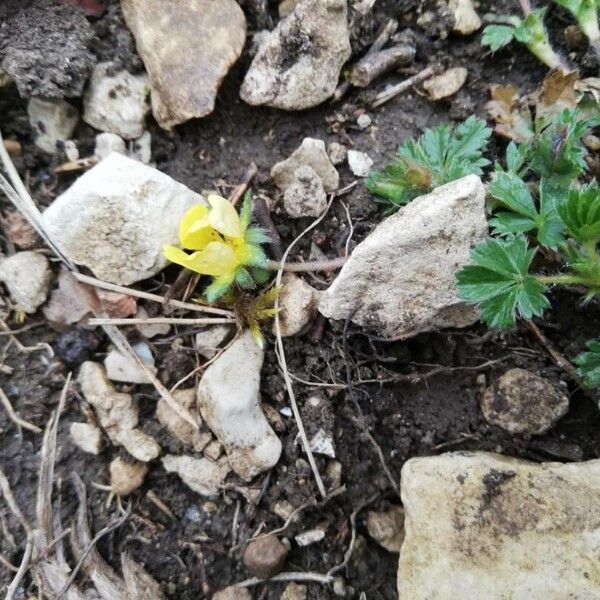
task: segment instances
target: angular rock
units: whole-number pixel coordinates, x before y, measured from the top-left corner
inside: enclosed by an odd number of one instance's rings
[[[245,331],[239,338],[208,367],[201,380],[198,389],[198,403],[203,419],[225,448],[232,469],[245,480],[249,481],[258,474],[273,467],[279,459],[282,448],[281,442],[271,428],[260,407],[260,373],[265,353],[256,343],[249,331]]]
[[[359,177],[366,177],[369,173],[373,164],[373,160],[366,153],[354,150],[348,150],[347,155],[348,164],[353,174]]]
[[[223,449],[221,443],[217,440],[212,440],[203,450],[203,454],[208,458],[214,461],[216,461],[222,453]]]
[[[558,386],[543,378],[525,369],[514,368],[505,373],[486,390],[482,397],[481,406],[484,417],[490,423],[498,426],[511,433],[541,434],[548,430],[569,410],[569,396]]]
[[[130,455],[141,462],[148,462],[157,458],[160,453],[160,447],[156,441],[149,435],[139,429],[135,428],[126,432],[119,438],[119,442]]]
[[[27,313],[35,313],[38,307],[46,301],[51,277],[51,272],[48,260],[44,255],[29,251],[22,251],[8,257],[0,259],[0,281],[5,284],[14,303]]]
[[[248,589],[244,587],[231,586],[219,591],[218,591],[213,595],[212,600],[252,600],[252,595]]]
[[[372,329],[389,338],[407,338],[421,332],[447,327],[466,327],[478,319],[477,311],[458,297],[455,281],[455,273],[468,262],[471,248],[487,237],[488,227],[485,215],[485,190],[479,178],[472,175],[440,187],[429,194],[419,197],[382,222],[365,240],[358,245],[334,282],[323,294],[318,310],[325,316],[334,319],[346,319],[350,313],[354,323]]]
[[[131,494],[142,485],[148,470],[147,464],[136,462],[126,462],[120,457],[118,457],[111,462],[109,469],[110,473],[110,484],[113,491],[121,496],[126,496]]]
[[[326,530],[319,527],[317,528],[305,531],[295,536],[295,541],[300,547],[304,547],[321,541],[325,538]]]
[[[258,538],[250,542],[246,548],[243,555],[243,561],[245,565],[252,574],[263,579],[267,579],[274,576],[280,571],[284,564],[289,550],[275,535],[268,535]]]
[[[339,175],[326,152],[324,141],[308,137],[303,139],[302,144],[291,154],[289,158],[274,165],[270,172],[271,176],[278,187],[284,191],[296,181],[296,172],[299,167],[308,166],[312,168],[322,180],[323,187],[327,193],[335,191],[339,185]]]
[[[453,12],[455,20],[454,31],[463,35],[470,35],[479,29],[482,25],[482,21],[474,8],[472,0],[449,0],[449,9]]]
[[[320,454],[332,458],[336,458],[333,437],[321,428],[316,433],[310,440],[309,443],[310,448],[313,453]]]
[[[77,381],[87,402],[93,406],[99,423],[104,429],[109,438],[114,444],[121,445],[135,458],[144,461],[148,461],[157,457],[160,452],[160,447],[152,437],[137,429],[138,421],[138,408],[134,403],[130,394],[117,392],[107,377],[104,368],[98,363],[87,361],[82,364],[80,370]]]
[[[104,360],[104,364],[108,378],[113,381],[140,384],[147,384],[153,382],[148,374],[131,358],[125,355],[116,349],[112,349],[108,353]],[[144,344],[138,344],[132,347],[133,349],[152,372],[156,372],[154,365],[154,360],[152,356],[147,357],[143,350],[143,346],[148,347]]]
[[[321,293],[307,283],[301,278],[291,273],[286,273],[283,277],[281,290],[279,296],[280,311],[279,315],[281,336],[285,337],[292,336],[299,332],[313,319],[316,314]]]
[[[66,141],[71,137],[79,119],[79,115],[76,108],[64,100],[33,97],[28,101],[27,110],[35,144],[42,150],[50,154],[56,154],[58,150],[57,143]]]
[[[117,153],[113,153],[80,177],[43,212],[43,220],[48,232],[57,242],[60,248],[73,262],[89,267],[99,279],[122,285],[128,285],[155,275],[167,264],[161,249],[165,244],[177,244],[180,219],[192,205],[204,202],[202,197],[158,170]]]
[[[100,453],[102,449],[102,434],[99,428],[89,423],[72,423],[70,427],[70,432],[71,438],[74,444],[83,451],[92,454],[96,455]]]
[[[113,152],[117,152],[126,156],[127,152],[126,145],[123,139],[117,134],[106,132],[104,132],[96,135],[95,141],[94,156],[100,160],[105,158]]]
[[[450,69],[439,75],[429,78],[423,83],[423,87],[427,90],[431,99],[435,101],[443,99],[452,96],[460,90],[467,80],[468,72],[466,68],[462,67],[456,67]]]
[[[147,99],[149,90],[148,79],[145,74],[134,75],[124,70],[115,72],[113,63],[105,62],[97,65],[94,70],[84,100],[84,107],[83,120],[96,129],[118,135],[125,139],[139,138],[144,133],[144,123],[146,115],[150,109]]]
[[[174,437],[183,443],[192,446],[196,452],[201,452],[211,440],[212,436],[208,433],[204,433],[200,432],[189,423],[178,415],[167,403],[163,398],[159,398],[156,408],[156,417],[159,423],[165,427]],[[191,411],[194,409],[196,401],[196,389],[187,389],[185,390],[175,390],[172,395],[175,400],[186,410]]]
[[[334,94],[343,65],[351,55],[347,14],[347,0],[301,0],[290,15],[279,22],[278,26],[264,39],[243,82],[240,95],[243,100],[252,105],[263,105],[286,110],[300,110],[318,105]]]
[[[226,461],[215,462],[207,458],[198,458],[191,456],[181,456],[167,455],[162,458],[163,466],[167,472],[173,472],[177,474],[188,487],[198,494],[209,497],[214,497],[218,495],[224,479],[229,471]]]
[[[290,582],[286,587],[283,592],[280,600],[306,600],[308,591],[307,585],[298,584],[294,582]]]
[[[196,349],[201,355],[207,359],[211,359],[217,352],[226,338],[231,333],[232,329],[230,326],[224,325],[216,325],[207,328],[197,334],[195,340]]]
[[[122,6],[125,19],[136,40],[137,48],[148,73],[152,90],[152,108],[154,116],[162,128],[169,129],[192,118],[202,117],[212,112],[219,87],[226,74],[241,54],[246,39],[246,19],[238,3],[233,0],[184,0],[176,3],[159,0],[122,0]]]
[[[159,335],[167,335],[172,327],[167,323],[159,324],[161,323],[144,323],[142,324],[137,324],[136,327],[138,330],[144,337],[149,339]],[[146,319],[148,315],[147,311],[142,307],[139,307],[136,314],[136,318]]]
[[[19,210],[13,210],[5,212],[5,217],[2,222],[5,233],[10,241],[12,243],[20,249],[25,250],[29,250],[40,245],[40,238],[35,230]],[[8,140],[5,140],[5,145],[7,145]]]
[[[309,166],[301,166],[294,172],[294,180],[287,188],[284,193],[283,204],[286,211],[292,218],[314,217],[318,216],[324,211],[327,206],[327,196],[324,190],[322,182],[320,178],[313,168]]]
[[[347,157],[347,153],[348,149],[345,145],[337,142],[331,142],[327,147],[327,152],[331,161],[333,165],[340,165],[345,161]]]
[[[569,464],[549,463],[537,464],[488,453],[457,452],[434,457],[414,458],[406,462],[401,472],[401,493],[406,515],[406,536],[401,550],[398,574],[398,595],[404,600],[453,600],[465,598],[546,600],[552,598],[595,598],[598,594],[598,578],[590,558],[597,556],[600,525],[598,498],[600,491],[600,460]]]
[[[399,553],[404,537],[404,509],[400,506],[395,506],[386,511],[370,511],[367,513],[366,524],[369,535],[383,547],[390,552]]]

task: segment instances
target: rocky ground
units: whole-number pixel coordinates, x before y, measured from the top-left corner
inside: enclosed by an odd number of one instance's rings
[[[389,161],[399,143],[440,122],[459,122],[474,114],[485,119],[491,84],[513,84],[524,95],[538,88],[546,70],[518,45],[490,56],[479,44],[482,15],[513,10],[510,2],[359,0],[228,0],[167,3],[156,0],[7,0],[0,5],[0,126],[7,151],[25,185],[4,169],[22,200],[18,210],[2,196],[0,363],[0,587],[12,598],[388,599],[463,598],[600,598],[597,556],[600,422],[595,394],[578,388],[547,351],[551,345],[563,356],[574,357],[600,328],[597,304],[580,305],[571,291],[556,292],[546,320],[506,332],[488,331],[457,295],[453,277],[474,244],[488,236],[484,183],[474,175],[438,188],[389,218],[364,187],[364,176]],[[326,265],[283,274],[278,329],[263,321],[264,349],[236,321],[230,306],[219,304],[207,312],[192,301],[194,285],[163,257],[162,246],[177,243],[180,217],[213,192],[237,199],[248,186],[255,196],[255,219],[270,231],[269,257],[274,260],[326,210],[326,215],[291,248],[289,263],[318,262]],[[548,18],[554,43],[589,77],[598,67],[583,44],[564,35],[569,18],[555,6]],[[415,84],[394,96],[393,86],[412,76]],[[502,154],[505,142],[494,136],[492,152]],[[238,317],[249,309],[246,296],[236,306]]]

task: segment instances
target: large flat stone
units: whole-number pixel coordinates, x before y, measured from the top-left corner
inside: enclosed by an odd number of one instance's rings
[[[537,464],[490,453],[456,452],[435,457],[415,458],[405,462],[401,476],[401,493],[405,511],[405,539],[401,549],[398,576],[398,593],[401,600],[596,600],[600,594],[600,460],[569,464],[549,463]]]
[[[345,319],[350,315],[353,322],[376,331],[380,335],[391,338],[407,338],[421,332],[450,327],[463,327],[474,323],[478,317],[476,309],[459,298],[455,280],[456,273],[468,262],[472,247],[487,237],[488,229],[485,213],[485,190],[480,178],[471,175],[438,188],[426,195],[419,197],[382,222],[365,240],[358,245],[336,279],[323,295],[319,308],[323,315],[332,319]]]
[[[122,0],[123,11],[126,21],[136,40],[137,49],[143,61],[149,76],[152,92],[151,98],[153,114],[160,126],[167,129],[193,118],[204,116],[212,112],[218,90],[223,79],[242,52],[246,36],[246,22],[244,14],[238,3],[233,0],[180,0],[176,2],[161,0]]]

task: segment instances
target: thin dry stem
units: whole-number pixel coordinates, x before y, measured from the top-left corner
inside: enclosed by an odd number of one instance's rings
[[[298,408],[295,397],[292,380],[288,371],[282,337],[279,310],[279,298],[277,296],[274,307],[276,312],[274,321],[277,346],[278,351],[277,356],[284,378],[295,420],[297,424],[300,437],[310,465],[314,475],[319,492],[324,499],[326,496],[326,491],[315,461]],[[281,286],[284,268],[288,255],[297,242],[307,233],[318,225],[326,216],[336,196],[333,193],[329,202],[323,213],[308,227],[303,231],[293,240],[284,253],[277,272],[276,282],[275,286]]]
[[[203,312],[218,315],[233,317],[233,312],[229,310],[217,308],[195,303],[184,302],[173,299],[168,299],[162,296],[103,281],[93,277],[76,272],[72,275],[81,282],[98,288],[144,299],[184,310],[188,310],[198,312]]]
[[[195,325],[208,325],[235,324],[235,320],[227,318],[188,318],[166,317],[150,317],[146,318],[92,318],[87,322],[91,325],[115,325],[122,326],[152,324]]]
[[[250,578],[236,584],[234,585],[237,587],[252,587],[263,583],[278,582],[313,582],[323,584],[325,585],[333,583],[333,576],[322,574],[315,572],[283,572],[285,573],[280,573],[268,579],[255,578]]]
[[[14,410],[10,401],[4,391],[0,387],[0,404],[2,404],[6,410],[8,414],[10,419],[20,428],[21,427],[35,433],[42,433],[42,429],[39,427],[19,417]]]
[[[429,66],[418,73],[399,83],[391,88],[385,90],[377,95],[371,103],[373,107],[377,107],[387,102],[396,96],[413,86],[435,75],[435,70],[433,67]]]
[[[282,270],[288,272],[299,272],[322,271],[331,271],[339,269],[347,262],[348,258],[349,257],[345,256],[328,260],[307,262],[303,263],[292,263],[284,264]],[[276,271],[282,268],[280,261],[269,260],[266,267],[269,270]]]

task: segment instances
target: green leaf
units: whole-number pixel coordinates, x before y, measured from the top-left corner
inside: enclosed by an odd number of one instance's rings
[[[587,153],[582,141],[592,127],[596,126],[599,122],[598,118],[584,119],[578,109],[565,109],[549,123],[536,121],[536,128],[541,127],[531,143],[531,170],[540,177],[544,177],[553,181],[556,188],[568,188],[572,180],[578,177],[586,168],[585,157]]]
[[[379,197],[393,210],[435,187],[471,174],[481,175],[485,166],[490,163],[482,155],[491,134],[491,129],[486,126],[485,121],[471,117],[454,129],[445,124],[425,131],[419,139],[406,141],[399,149],[395,160],[379,172],[372,172],[367,179],[366,185],[368,190]]]
[[[515,30],[514,26],[506,25],[487,25],[483,31],[481,41],[482,46],[488,46],[492,52],[494,52],[510,43],[513,39]]]
[[[481,243],[471,252],[471,264],[464,267],[457,275],[459,295],[464,299],[479,306],[482,320],[491,327],[508,328],[515,325],[517,315],[529,320],[532,316],[541,316],[549,304],[544,294],[544,286],[529,274],[529,268],[536,251],[528,248],[525,237],[520,235],[506,240],[492,239]]]
[[[244,195],[242,206],[240,212],[240,221],[243,229],[247,229],[250,223],[252,214],[252,193],[249,189]]]
[[[506,151],[506,158],[507,168],[509,172],[519,175],[524,167],[528,158],[529,148],[529,144],[523,143],[518,145],[511,141],[508,145]]]
[[[578,374],[583,380],[586,386],[590,388],[594,388],[600,386],[600,340],[592,340],[587,342],[586,346],[587,350],[579,354],[574,360],[575,363],[578,367]]]
[[[236,271],[235,276],[235,282],[242,287],[246,289],[252,289],[256,287],[255,282],[250,273],[243,267],[239,267]]]
[[[489,185],[488,190],[492,197],[503,206],[520,215],[535,220],[537,216],[537,210],[532,196],[526,183],[516,174],[509,172],[495,173],[493,181]]]
[[[600,238],[600,189],[596,183],[591,184],[580,188],[573,188],[569,191],[567,199],[557,205],[557,212],[569,235],[581,243],[592,242],[597,242]]]
[[[563,240],[562,234],[563,226],[556,212],[554,198],[548,185],[542,180],[540,187],[539,209],[537,208],[527,184],[517,175],[511,172],[497,172],[488,188],[491,195],[499,205],[510,210],[496,213],[491,223],[495,235],[507,235],[537,230],[537,239],[541,245],[555,249]]]

